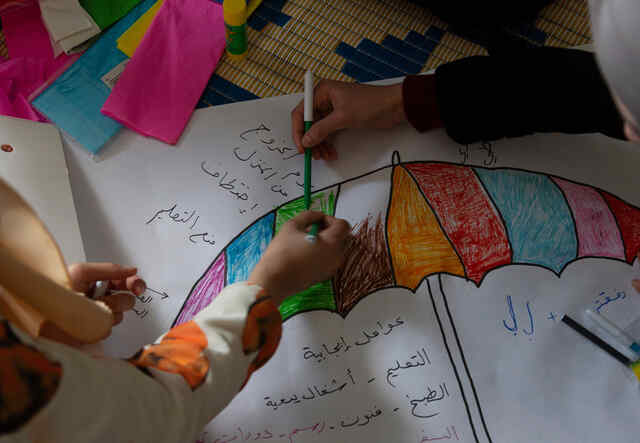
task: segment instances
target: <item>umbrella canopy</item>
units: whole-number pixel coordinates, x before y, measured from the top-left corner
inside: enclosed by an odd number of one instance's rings
[[[478,287],[490,270],[513,264],[544,267],[559,275],[566,266],[577,259],[593,257],[632,262],[640,249],[640,209],[602,190],[558,177],[512,168],[486,168],[439,162],[395,162],[390,167],[314,192],[312,208],[339,217],[348,215],[354,229],[345,263],[333,279],[318,284],[286,300],[280,308],[284,319],[301,312],[320,309],[336,312],[344,316],[363,298],[379,289],[398,286],[415,291],[424,279],[433,274],[450,274],[473,281]],[[176,319],[177,324],[187,321],[210,302],[228,284],[245,280],[282,224],[304,210],[303,198],[299,198],[276,208],[246,228],[221,251],[192,289]],[[386,208],[381,209],[367,205],[365,193],[374,194],[368,199],[386,202]],[[382,195],[381,186],[371,186],[376,181],[387,180],[386,189]]]

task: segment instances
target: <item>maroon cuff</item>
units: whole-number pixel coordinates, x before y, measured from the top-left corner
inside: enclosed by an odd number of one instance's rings
[[[440,117],[436,94],[436,75],[408,75],[403,82],[403,101],[405,114],[409,122],[417,131],[422,132],[437,128],[443,127],[444,125]]]

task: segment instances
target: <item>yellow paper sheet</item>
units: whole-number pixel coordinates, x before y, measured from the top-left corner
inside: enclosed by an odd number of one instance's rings
[[[159,0],[144,14],[123,34],[117,39],[117,48],[129,57],[132,57],[134,53],[163,3],[165,0]],[[262,0],[252,0],[248,2],[247,13],[248,18],[262,2]]]
[[[163,3],[165,0],[159,0],[144,14],[123,34],[117,39],[117,45],[118,49],[131,58]]]
[[[257,8],[262,2],[262,0],[250,0],[252,1],[248,2],[247,9],[247,20],[251,15]]]

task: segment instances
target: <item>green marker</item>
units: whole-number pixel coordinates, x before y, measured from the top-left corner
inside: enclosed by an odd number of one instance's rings
[[[305,73],[304,88],[304,129],[305,133],[310,129],[313,123],[313,73],[309,70]],[[309,210],[311,206],[311,165],[312,157],[310,148],[305,148],[305,155],[304,178],[304,199],[305,209]],[[311,242],[315,242],[319,227],[317,223],[314,223],[311,227],[310,232],[307,234],[306,239]]]

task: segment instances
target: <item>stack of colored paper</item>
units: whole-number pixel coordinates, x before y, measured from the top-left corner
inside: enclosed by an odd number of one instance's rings
[[[122,127],[119,123],[101,114],[100,110],[109,95],[118,75],[124,68],[128,58],[116,48],[116,39],[153,5],[154,0],[144,0],[128,14],[112,26],[66,71],[48,88],[33,101],[33,105],[59,127],[68,133],[89,151],[95,154]]]
[[[207,0],[43,0],[16,0],[13,8],[0,9],[11,60],[0,65],[0,113],[36,120],[49,119],[92,153],[97,153],[114,134],[124,125],[140,133],[174,145],[183,131],[224,50],[225,32],[221,5]],[[108,26],[107,30],[94,39],[82,55],[56,55],[57,50],[73,50],[78,42],[91,33]],[[19,10],[14,6],[21,2]]]
[[[46,29],[41,17],[39,5],[35,0],[23,0],[0,4],[0,17],[2,21],[8,54],[10,59],[0,64],[0,114],[33,120],[45,120],[29,103],[30,99],[43,87],[74,62],[78,56],[61,55],[56,58]]]
[[[103,107],[102,112],[144,135],[150,136],[171,144],[176,143],[185,127],[224,50],[225,36],[221,5],[205,0],[165,0],[153,22]]]

